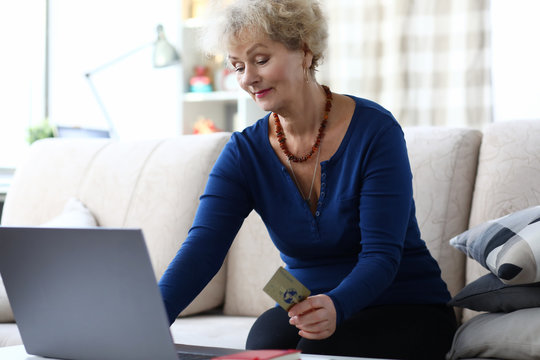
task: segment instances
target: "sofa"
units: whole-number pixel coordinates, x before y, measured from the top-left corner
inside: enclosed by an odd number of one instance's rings
[[[205,135],[185,135],[174,138],[139,141],[116,141],[105,139],[45,139],[33,144],[25,161],[16,170],[12,185],[7,195],[1,222],[3,226],[40,226],[65,215],[66,203],[76,198],[98,226],[141,228],[145,236],[156,278],[160,277],[186,237],[212,165],[230,136],[229,132]],[[413,184],[418,220],[423,238],[441,268],[443,277],[453,297],[469,283],[490,272],[448,243],[450,239],[481,223],[540,203],[540,120],[489,124],[482,131],[465,128],[419,127],[404,128],[413,175]],[[235,240],[221,269],[203,291],[180,316],[170,328],[175,341],[188,344],[243,348],[249,330],[257,315],[275,304],[261,289],[282,262],[259,216],[253,212],[246,219]],[[509,327],[508,315],[525,312],[519,319],[520,324],[532,332],[540,327],[540,310],[534,307],[507,313],[482,313],[455,307],[456,313],[461,324],[449,358],[493,358],[510,359],[527,358],[527,351],[540,353],[537,335],[525,340],[512,338],[514,330]],[[2,284],[0,284],[0,347],[22,343]],[[525,356],[512,350],[493,350],[493,344],[506,342],[521,343]]]

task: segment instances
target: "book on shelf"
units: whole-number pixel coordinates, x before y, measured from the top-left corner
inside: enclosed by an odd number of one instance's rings
[[[269,349],[267,350],[248,350],[228,355],[221,356],[212,358],[214,360],[296,360],[300,359],[301,350],[273,350]]]

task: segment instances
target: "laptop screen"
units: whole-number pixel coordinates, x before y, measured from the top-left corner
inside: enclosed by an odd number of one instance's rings
[[[27,352],[31,354],[57,358],[86,359],[178,359],[169,329],[164,307],[141,230],[93,228],[89,229],[17,228],[0,227],[0,269],[11,305]]]

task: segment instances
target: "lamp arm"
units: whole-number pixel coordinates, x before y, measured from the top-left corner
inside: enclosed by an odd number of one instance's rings
[[[143,50],[148,47],[153,46],[154,42],[150,42],[130,51],[111,60],[86,73],[85,76],[88,78],[94,74],[101,71],[118,62],[122,61],[127,58]]]
[[[155,43],[151,42],[146,44],[128,52],[112,60],[101,65],[93,70],[86,73],[85,74],[86,79],[97,102],[102,112],[109,127],[109,131],[112,138],[118,138],[118,134],[115,126],[111,119],[105,106],[92,80],[92,75],[103,70],[116,63],[128,58],[138,52],[143,50],[148,47],[153,45]]]
[[[103,114],[108,125],[111,138],[115,138],[116,139],[118,138],[118,134],[116,130],[116,128],[109,115],[107,110],[102,101],[92,81],[91,77],[91,73],[86,73],[88,74],[85,74],[86,79],[97,102]]]

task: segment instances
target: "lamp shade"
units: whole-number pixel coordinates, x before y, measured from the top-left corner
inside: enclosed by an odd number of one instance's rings
[[[153,63],[153,67],[158,68],[165,67],[179,63],[180,59],[178,52],[175,49],[166,39],[162,25],[157,25],[157,39],[154,44]]]

